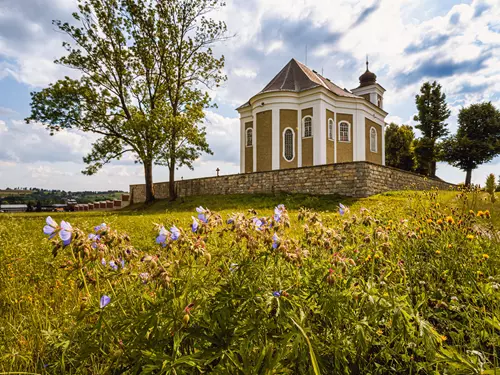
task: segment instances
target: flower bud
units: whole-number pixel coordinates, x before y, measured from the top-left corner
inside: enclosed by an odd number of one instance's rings
[[[183,318],[183,323],[186,327],[189,324],[190,318],[189,314],[185,314]]]

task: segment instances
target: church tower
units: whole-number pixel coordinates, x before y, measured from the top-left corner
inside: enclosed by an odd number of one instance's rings
[[[369,70],[369,63],[367,57],[366,64],[366,70],[359,78],[360,86],[350,91],[354,94],[363,97],[370,102],[383,110],[383,95],[386,90],[376,81],[377,77],[374,73]]]

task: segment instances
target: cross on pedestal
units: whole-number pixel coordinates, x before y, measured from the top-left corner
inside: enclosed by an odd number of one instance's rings
[[[218,178],[219,176],[220,169],[218,168],[216,169],[217,175]]]

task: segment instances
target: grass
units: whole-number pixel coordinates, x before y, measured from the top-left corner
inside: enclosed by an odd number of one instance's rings
[[[54,213],[53,219],[70,221],[74,229],[72,245],[62,249],[58,243],[49,241],[41,232],[46,214],[0,214],[0,372],[104,374],[109,373],[156,373],[189,374],[206,372],[234,374],[307,373],[491,373],[499,371],[498,346],[500,342],[500,248],[498,236],[500,225],[500,203],[490,204],[483,193],[431,192],[392,192],[364,199],[347,199],[334,196],[278,195],[189,197],[176,202],[160,201],[148,206],[134,205],[117,212]],[[281,221],[270,230],[256,231],[252,217],[272,217],[275,205],[282,203],[288,208]],[[158,234],[155,224],[184,229],[178,241],[166,241],[165,249],[154,242]],[[196,206],[210,207],[209,222],[194,236],[189,229]],[[93,249],[86,235],[104,221],[112,230],[101,232],[103,247]],[[113,272],[108,262],[126,258],[126,267]],[[224,221],[238,211],[246,215],[234,217],[236,225],[220,224],[216,211]],[[111,296],[111,304],[101,309],[98,303],[103,294]],[[338,213],[340,201],[351,209],[344,217]],[[491,219],[477,218],[477,212],[488,210]],[[278,234],[277,249],[272,248],[274,233]]]

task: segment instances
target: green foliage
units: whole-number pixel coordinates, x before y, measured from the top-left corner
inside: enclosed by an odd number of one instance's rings
[[[444,140],[441,146],[441,159],[467,172],[466,179],[466,185],[470,184],[472,171],[480,165],[491,161],[496,155],[500,154],[500,111],[495,108],[489,101],[484,103],[473,104],[460,110],[458,118],[459,127],[456,135],[454,135]]]
[[[490,194],[492,203],[495,203],[496,200],[495,193],[497,187],[495,179],[495,175],[492,173],[488,175],[486,181],[486,191]]]
[[[153,199],[152,163],[167,164],[173,178],[175,169],[183,165],[192,166],[192,162],[203,152],[211,152],[206,141],[204,127],[200,125],[204,118],[204,110],[210,106],[210,98],[206,89],[219,85],[226,78],[222,73],[224,58],[215,58],[211,46],[225,36],[226,24],[206,17],[221,4],[216,0],[165,1],[145,0],[78,0],[78,12],[72,15],[79,26],[54,20],[54,25],[72,41],[63,44],[68,53],[55,63],[70,67],[81,73],[78,79],[67,77],[32,95],[32,112],[27,121],[39,121],[52,133],[64,129],[75,128],[100,135],[91,152],[84,160],[88,165],[84,173],[93,174],[113,159],[118,159],[130,151],[145,168],[147,202]]]
[[[447,106],[445,94],[441,92],[441,85],[435,82],[425,82],[420,89],[420,95],[416,95],[416,105],[418,114],[414,116],[414,120],[420,123],[414,127],[421,131],[423,139],[417,146],[421,148],[416,154],[420,168],[427,170],[430,176],[435,177],[436,163],[438,153],[436,149],[436,141],[448,134],[447,125],[445,122],[449,117],[451,113]]]
[[[386,127],[385,134],[386,164],[390,166],[409,171],[414,170],[414,160],[412,144],[414,140],[414,134],[413,129],[407,125],[398,126],[396,123],[392,123]]]
[[[95,212],[53,215],[57,221],[68,220],[73,224],[72,244],[63,248],[59,239],[43,239],[44,215],[5,215],[0,217],[0,372],[99,374],[117,373],[194,374],[281,374],[492,373],[498,366],[500,295],[500,245],[497,231],[499,208],[484,200],[486,193],[465,190],[453,192],[403,192],[349,201],[350,208],[342,217],[337,211],[338,197],[318,197],[308,203],[324,212],[297,208],[305,196],[241,196],[195,197],[176,202],[157,202],[146,209],[107,213]],[[174,223],[181,230],[177,241],[167,235],[164,248],[155,244],[157,223],[163,223],[168,230]],[[205,211],[206,221],[194,234],[189,227],[196,206],[203,204],[223,211]],[[273,206],[286,200],[291,203],[278,222],[273,217]],[[111,302],[102,309],[99,304],[102,295],[110,296]],[[265,223],[258,231],[254,216]],[[88,233],[98,234],[100,239],[88,238]],[[107,227],[93,228],[105,220]],[[110,260],[117,264],[116,270],[110,267]]]

